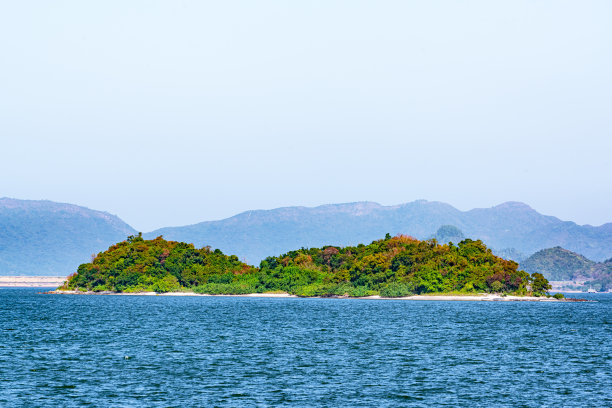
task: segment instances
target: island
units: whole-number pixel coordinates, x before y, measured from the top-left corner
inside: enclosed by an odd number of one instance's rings
[[[435,296],[446,295],[450,298],[490,297],[546,297],[550,284],[540,273],[529,274],[519,269],[516,262],[498,257],[479,240],[464,239],[456,245],[451,242],[441,245],[435,239],[419,240],[406,235],[386,236],[367,245],[341,247],[303,248],[281,255],[265,258],[258,268],[247,264],[234,255],[227,255],[218,249],[214,250],[207,246],[198,249],[192,244],[166,240],[161,236],[151,240],[146,240],[140,234],[131,236],[95,256],[90,263],[82,264],[55,293],[120,293],[127,294],[144,293],[167,294],[248,295],[259,294],[271,296],[275,294],[304,297],[402,298],[423,295]]]

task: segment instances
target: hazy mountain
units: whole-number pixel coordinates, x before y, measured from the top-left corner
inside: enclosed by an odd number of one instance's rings
[[[504,248],[500,249],[492,248],[493,253],[498,256],[505,259],[513,260],[519,263],[525,260],[527,257],[526,255],[518,251],[514,248]]]
[[[114,215],[74,205],[44,201],[19,200],[7,198],[0,198],[0,275],[67,275],[74,272],[79,264],[90,261],[90,255],[106,249],[112,244],[125,239],[129,235],[135,232],[131,227]]]
[[[475,237],[466,237],[460,229],[452,225],[443,225],[438,229],[434,235],[430,237],[435,239],[440,243],[447,243],[451,242],[456,244],[467,238],[474,239],[479,239]],[[505,248],[499,249],[495,248],[491,248],[495,255],[508,260],[513,260],[519,263],[528,257],[513,248]]]
[[[451,225],[443,225],[438,229],[432,238],[436,239],[440,243],[447,243],[451,242],[455,244],[460,242],[466,238],[463,233],[460,229],[455,226]]]
[[[325,205],[317,207],[288,207],[269,210],[248,211],[223,220],[204,222],[188,226],[163,228],[144,235],[149,238],[161,235],[168,239],[191,242],[198,246],[207,245],[235,254],[251,263],[257,263],[266,256],[279,254],[301,247],[318,247],[326,244],[349,245],[364,243],[383,237],[385,233],[411,235],[420,239],[433,237],[441,226],[453,226],[468,238],[481,239],[490,247],[517,254],[531,254],[541,249],[556,246],[562,246],[596,260],[602,260],[612,256],[612,222],[595,228],[588,225],[580,226],[572,222],[562,221],[555,217],[542,215],[524,203],[509,202],[490,208],[475,209],[463,212],[445,203],[419,200],[397,206],[384,206],[371,202]]]
[[[290,207],[267,210],[248,211],[223,220],[204,222],[189,226],[164,228],[143,235],[148,238],[164,235],[167,239],[191,242],[198,246],[209,245],[257,265],[261,259],[303,247],[319,247],[326,244],[343,245],[356,245],[384,237],[385,233],[411,235],[420,239],[435,237],[440,241],[458,241],[463,237],[482,240],[498,254],[517,261],[541,249],[560,246],[598,261],[612,257],[612,224],[595,227],[578,225],[540,214],[525,204],[510,202],[486,209],[476,209],[463,212],[445,203],[421,200],[395,206],[384,206],[370,202],[327,205],[316,207]],[[89,261],[90,255],[107,249],[111,245],[136,232],[116,216],[78,206],[47,201],[31,201],[2,198],[0,202],[0,274],[63,275],[74,272],[79,264]]]

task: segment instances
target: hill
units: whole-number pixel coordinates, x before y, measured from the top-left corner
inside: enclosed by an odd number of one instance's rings
[[[606,291],[612,288],[612,258],[602,262],[595,262],[579,254],[560,247],[555,247],[542,250],[535,253],[520,264],[521,268],[530,273],[542,273],[549,281],[557,281],[574,282],[563,286],[573,289],[583,289],[592,288],[601,291]]]
[[[436,239],[439,243],[447,243],[451,242],[456,243],[463,241],[465,237],[462,231],[458,228],[452,225],[443,225],[438,229],[432,238]]]
[[[234,255],[228,256],[209,247],[198,249],[191,244],[165,240],[161,237],[146,241],[140,235],[130,237],[96,256],[91,263],[82,264],[61,289],[66,290],[131,292],[151,291],[160,292],[191,290],[198,293],[231,294],[281,291],[302,296],[327,296],[334,295],[365,296],[379,294],[386,297],[397,297],[410,294],[459,292],[464,293],[489,292],[527,294],[529,289],[539,296],[548,289],[548,283],[539,273],[531,276],[517,268],[517,263],[496,257],[479,241],[465,240],[456,245],[440,245],[433,241],[421,241],[405,236],[387,236],[368,245],[361,244],[354,247],[327,247],[295,250],[278,257],[269,257],[262,261],[259,269],[244,264]]]
[[[99,291],[134,292],[152,291],[159,292],[178,291],[185,288],[194,288],[206,284],[223,284],[238,280],[244,275],[252,276],[255,269],[239,261],[237,257],[224,255],[221,251],[205,247],[197,249],[191,244],[165,240],[161,237],[151,240],[144,240],[141,234],[137,236],[129,236],[127,240],[119,242],[100,253],[89,263],[81,264],[75,273],[70,275],[64,289]]]
[[[187,226],[163,228],[144,235],[149,238],[161,235],[169,239],[194,243],[197,247],[207,243],[229,253],[234,253],[248,262],[256,263],[270,254],[280,254],[299,247],[317,247],[332,243],[343,246],[369,242],[387,233],[395,234],[408,234],[420,239],[427,239],[435,235],[441,226],[452,226],[466,236],[479,239],[492,248],[500,249],[499,253],[514,255],[519,258],[545,248],[560,246],[584,254],[591,259],[602,260],[612,257],[612,223],[596,227],[586,225],[580,226],[572,222],[562,221],[555,217],[542,215],[524,203],[508,202],[494,207],[461,211],[445,203],[419,200],[401,205],[385,206],[371,202],[325,205],[317,207],[288,207],[269,210],[248,211],[223,220],[209,221]],[[443,234],[457,234],[455,230],[441,230]]]
[[[80,264],[90,259],[91,254],[96,253],[106,248],[111,244],[118,241],[135,232],[131,227],[114,215],[74,205],[44,201],[20,200],[0,197],[0,275],[66,275]]]
[[[541,250],[532,255],[521,263],[521,267],[529,272],[539,272],[549,279],[555,281],[565,281],[574,280],[591,277],[592,271],[596,263],[577,253],[562,248],[557,246],[557,247]]]

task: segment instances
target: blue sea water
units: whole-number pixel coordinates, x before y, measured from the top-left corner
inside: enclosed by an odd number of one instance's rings
[[[0,289],[0,407],[67,407],[78,406],[147,407],[272,406],[305,407],[386,407],[407,406],[612,407],[612,295],[584,295],[596,302],[576,303],[484,302],[210,297],[94,296],[38,295],[39,289]]]

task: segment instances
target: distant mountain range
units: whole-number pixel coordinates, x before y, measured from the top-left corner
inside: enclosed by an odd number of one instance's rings
[[[208,245],[239,256],[251,263],[256,263],[267,256],[280,254],[299,247],[318,247],[326,244],[343,245],[353,245],[370,242],[381,237],[386,233],[396,234],[401,233],[424,239],[435,236],[441,226],[454,227],[464,236],[482,240],[500,254],[510,255],[520,260],[541,249],[560,246],[582,254],[594,260],[603,260],[612,256],[612,223],[596,227],[586,225],[582,226],[550,216],[542,215],[527,205],[519,202],[508,202],[494,207],[461,211],[445,203],[420,200],[400,205],[386,206],[371,202],[327,205],[312,208],[304,207],[289,207],[270,210],[247,211],[224,220],[204,222],[188,226],[164,228],[145,234],[146,238],[161,235],[168,239],[192,242],[198,246]],[[443,234],[457,234],[454,230],[448,228]]]
[[[539,250],[556,246],[561,246],[597,261],[612,258],[612,223],[596,227],[560,220],[555,217],[542,215],[524,203],[509,202],[490,208],[461,211],[445,203],[419,200],[401,205],[385,206],[371,202],[325,205],[317,207],[288,207],[269,210],[247,211],[223,220],[209,221],[187,226],[164,228],[144,234],[145,239],[163,235],[166,239],[190,242],[199,247],[209,245],[228,254],[234,254],[252,264],[258,264],[263,258],[303,247],[318,247],[328,244],[343,246],[369,242],[383,237],[386,233],[410,235],[420,239],[459,240],[465,237],[481,239],[499,255],[520,261]],[[136,231],[116,216],[78,206],[47,201],[32,201],[1,198],[0,203],[0,274],[47,275],[64,275],[74,272],[79,264],[89,261],[90,255],[106,249],[113,243],[123,240]]]
[[[135,233],[134,229],[117,217],[104,212],[96,211],[74,205],[44,201],[19,200],[7,198],[0,198],[0,275],[67,275],[76,271],[76,267],[81,263],[88,262],[91,254],[107,249],[110,244],[123,240],[129,235]]]

